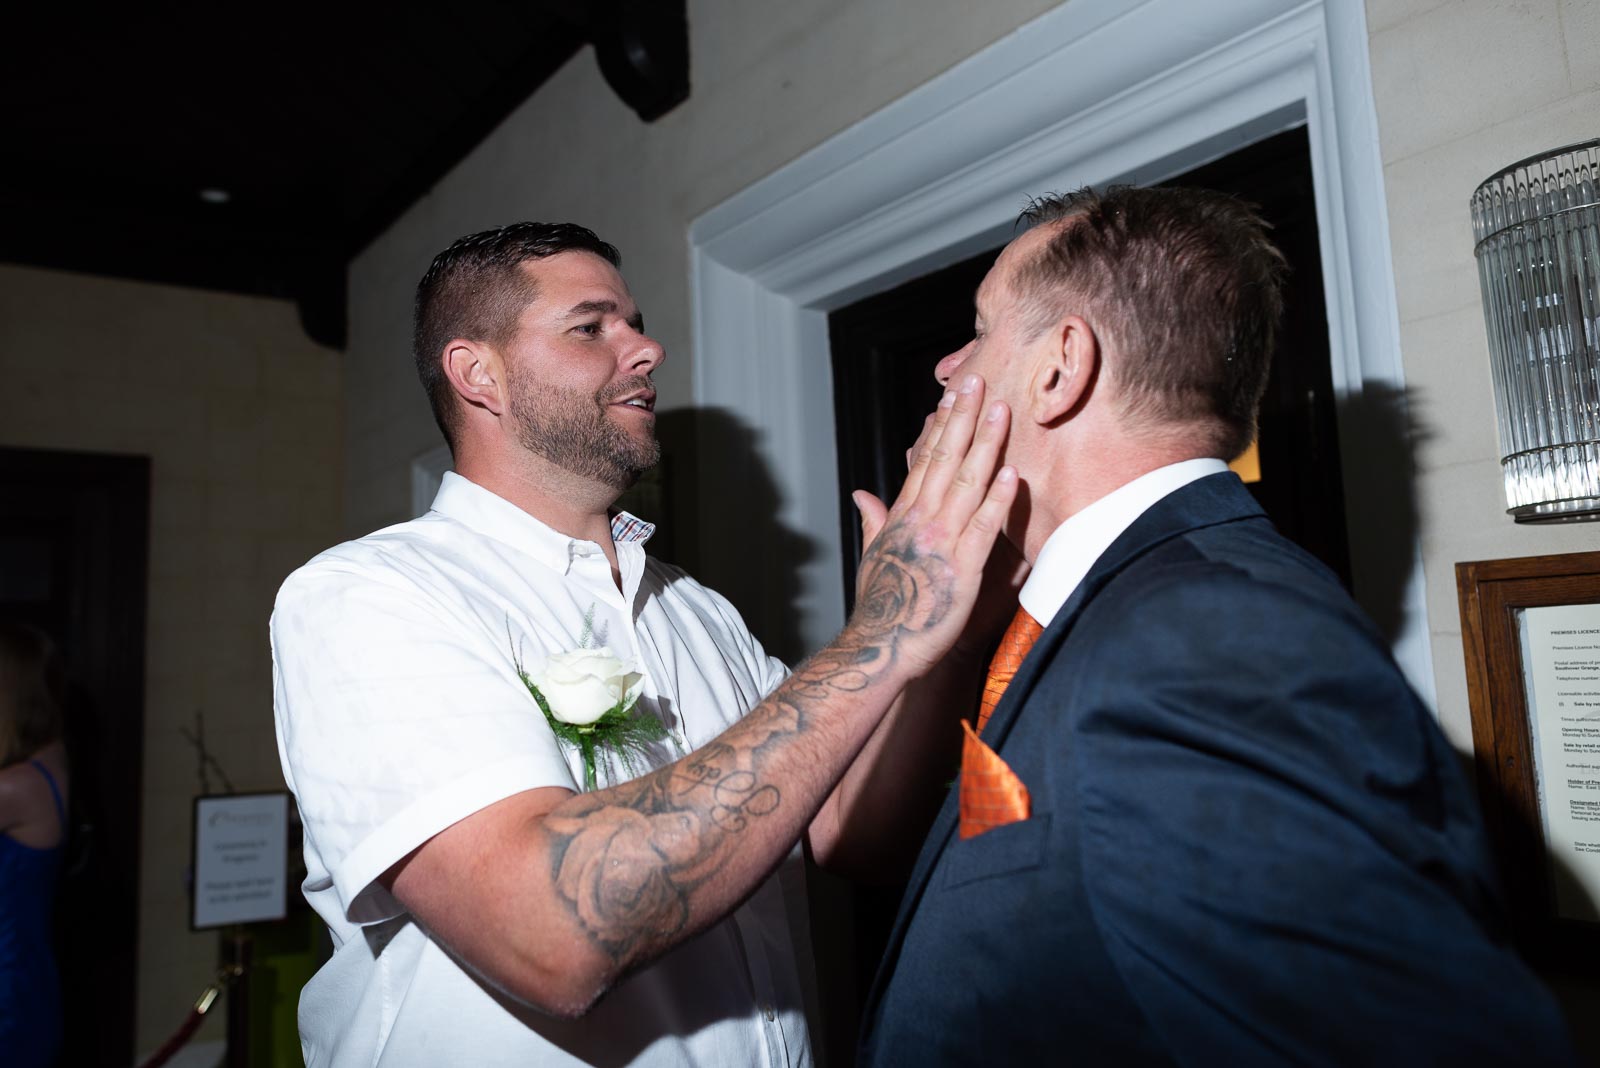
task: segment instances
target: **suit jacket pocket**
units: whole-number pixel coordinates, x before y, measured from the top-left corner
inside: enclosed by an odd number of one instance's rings
[[[941,859],[941,888],[952,888],[983,879],[1002,876],[1040,866],[1048,843],[1050,822],[1050,814],[1035,812],[1029,819],[997,827],[969,839],[953,837]]]

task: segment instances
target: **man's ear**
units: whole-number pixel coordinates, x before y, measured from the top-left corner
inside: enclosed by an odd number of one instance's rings
[[[1067,316],[1048,330],[1049,340],[1041,338],[1039,344],[1040,357],[1030,384],[1029,416],[1039,425],[1048,426],[1055,425],[1079,410],[1092,394],[1099,374],[1101,354],[1096,336],[1085,320],[1077,316]]]
[[[443,370],[454,391],[465,403],[484,408],[497,417],[502,414],[505,402],[504,369],[497,353],[490,346],[457,337],[446,345],[442,361]]]

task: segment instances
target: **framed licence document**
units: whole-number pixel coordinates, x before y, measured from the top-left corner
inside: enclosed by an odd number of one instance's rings
[[[1457,574],[1480,799],[1501,866],[1524,949],[1550,962],[1576,962],[1600,951],[1600,552],[1460,563]]]

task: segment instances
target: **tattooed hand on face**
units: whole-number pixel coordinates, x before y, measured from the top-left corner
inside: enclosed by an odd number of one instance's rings
[[[982,380],[970,376],[944,400],[899,498],[884,517],[863,558],[856,611],[840,636],[720,739],[675,764],[617,788],[574,798],[547,817],[553,882],[587,935],[619,964],[664,947],[684,931],[715,919],[782,858],[899,689],[944,654],[959,634],[976,595],[984,563],[1016,489],[1013,470],[995,471],[1009,413],[998,402],[984,409]],[[751,864],[737,863],[749,837],[759,828],[769,847],[750,851]],[[702,909],[697,894],[720,880],[728,881],[727,894],[712,894]]]
[[[862,563],[857,609],[840,635],[730,729],[676,763],[610,789],[575,795],[540,789],[507,800],[505,812],[474,826],[485,810],[431,840],[391,876],[393,891],[420,921],[487,978],[530,1003],[568,1016],[581,1013],[621,976],[726,916],[757,888],[794,846],[904,686],[940,659],[956,639],[976,597],[985,561],[1016,492],[1015,471],[998,467],[1010,416],[1004,404],[984,405],[984,383],[971,374],[941,405],[903,491],[890,510],[869,496],[864,507],[874,534]]]
[[[1009,416],[1002,403],[990,404],[976,430],[968,420],[953,417],[968,401],[980,409],[984,384],[974,375],[967,375],[958,390],[948,391],[910,454],[907,480],[893,508],[887,511],[872,495],[859,491],[854,497],[862,512],[865,550],[857,578],[857,609],[844,633],[859,631],[866,643],[886,645],[923,671],[943,655],[957,638],[977,596],[983,568],[1016,489],[1015,473],[1009,468],[991,476],[997,457],[987,458],[985,434],[996,435],[1003,444]],[[1005,507],[993,512],[979,506],[986,492],[1004,491]]]

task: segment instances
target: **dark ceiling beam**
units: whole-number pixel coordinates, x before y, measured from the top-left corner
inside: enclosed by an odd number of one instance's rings
[[[103,198],[99,201],[66,202],[16,196],[12,191],[0,189],[0,216],[8,219],[0,239],[0,260],[40,267],[91,273],[213,290],[292,299],[295,290],[287,282],[310,265],[326,261],[343,262],[338,243],[297,230],[259,225],[228,215],[226,206],[197,205],[192,211],[176,206],[152,207],[148,202]]]

